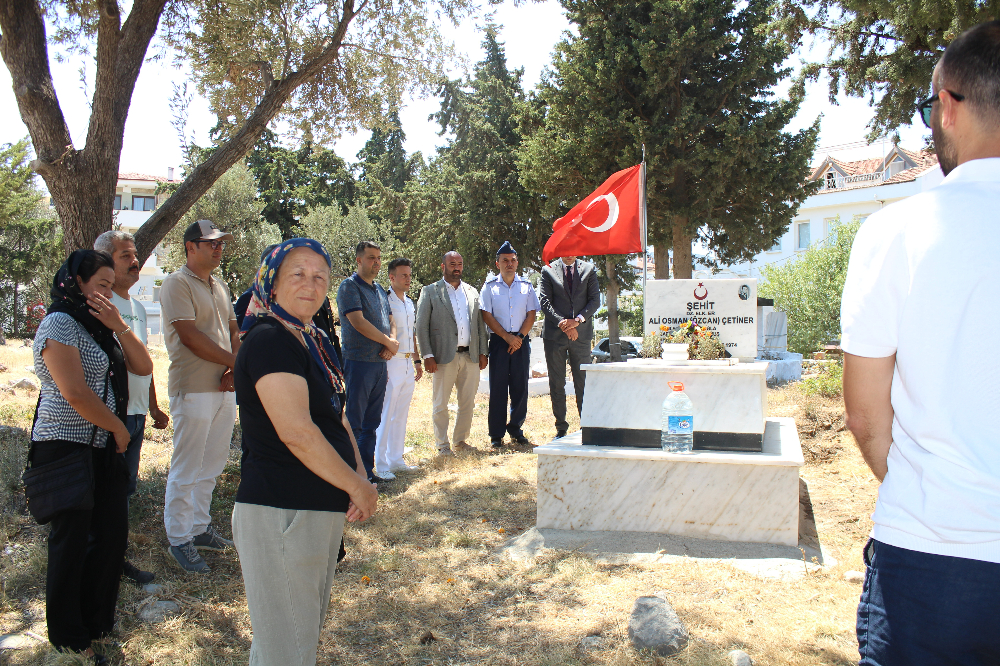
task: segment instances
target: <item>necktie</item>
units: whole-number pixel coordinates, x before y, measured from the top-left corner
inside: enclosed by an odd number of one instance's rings
[[[573,283],[573,265],[566,265],[565,268],[565,286],[567,294],[572,298],[574,284]]]

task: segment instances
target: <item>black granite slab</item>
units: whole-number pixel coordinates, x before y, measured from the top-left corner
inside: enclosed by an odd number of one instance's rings
[[[618,447],[659,448],[661,435],[660,430],[619,428],[582,427],[582,444]],[[694,450],[752,452],[762,452],[763,435],[752,433],[727,433],[694,431]]]

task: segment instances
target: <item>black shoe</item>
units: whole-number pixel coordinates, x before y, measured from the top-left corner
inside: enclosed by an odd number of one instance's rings
[[[95,666],[106,666],[110,663],[106,656],[95,652],[91,659],[92,659]]]
[[[566,436],[567,434],[567,430],[565,429],[559,429],[561,430],[557,430],[556,437],[557,438],[561,438]]]
[[[523,433],[515,435],[511,435],[512,440],[515,444],[522,445],[531,445],[531,441],[527,439]]]
[[[156,578],[154,573],[141,570],[126,560],[123,566],[122,575],[136,585],[140,587],[153,581]]]
[[[492,448],[496,448],[497,449],[502,448],[503,444],[502,440],[497,439],[499,440],[492,440],[491,444]]]

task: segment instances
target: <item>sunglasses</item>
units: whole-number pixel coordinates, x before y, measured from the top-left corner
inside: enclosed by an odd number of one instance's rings
[[[925,125],[929,128],[931,128],[931,124],[932,106],[934,102],[939,101],[940,90],[938,93],[918,104],[917,108]],[[946,90],[952,98],[959,102],[964,100],[965,96],[950,90]]]
[[[227,242],[218,240],[196,240],[195,243],[209,243],[213,250],[226,248]]]

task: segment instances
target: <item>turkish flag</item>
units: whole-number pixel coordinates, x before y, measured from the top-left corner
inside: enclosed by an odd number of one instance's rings
[[[543,260],[547,263],[557,257],[567,256],[628,254],[642,251],[641,219],[642,211],[642,164],[614,173],[598,188],[553,224],[553,233],[543,248]]]

